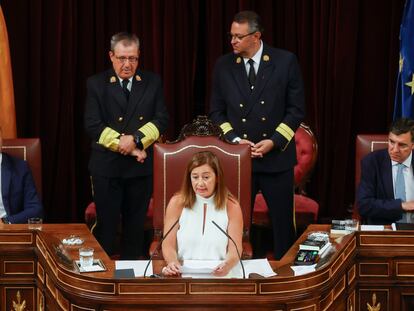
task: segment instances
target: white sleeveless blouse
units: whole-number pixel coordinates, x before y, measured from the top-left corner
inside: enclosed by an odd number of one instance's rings
[[[227,252],[228,239],[212,222],[213,219],[224,231],[227,231],[228,221],[227,208],[220,210],[216,210],[214,202],[214,196],[206,199],[196,194],[196,201],[193,209],[183,208],[179,221],[179,228],[177,232],[177,247],[179,260],[225,260]],[[204,213],[204,206],[206,203],[206,210]],[[204,225],[204,233],[203,230],[203,223]]]

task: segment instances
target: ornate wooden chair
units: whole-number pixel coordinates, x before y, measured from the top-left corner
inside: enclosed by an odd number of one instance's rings
[[[42,171],[41,148],[40,138],[16,138],[14,139],[3,139],[2,153],[3,152],[13,156],[27,161],[31,170],[39,198],[41,199],[42,195]]]
[[[154,173],[153,214],[154,240],[150,248],[151,255],[156,250],[163,233],[163,228],[165,211],[171,196],[180,189],[186,165],[194,153],[201,151],[210,151],[215,153],[219,159],[224,171],[225,181],[227,186],[232,193],[239,201],[242,208],[244,224],[243,247],[242,257],[247,258],[251,258],[252,254],[252,249],[249,240],[251,218],[251,165],[250,148],[246,145],[233,144],[225,141],[220,128],[212,124],[210,120],[203,116],[199,116],[193,123],[184,126],[178,139],[171,143],[156,143],[154,146]],[[162,258],[161,251],[157,250],[157,253],[154,254],[154,258]]]
[[[367,154],[376,150],[383,149],[388,147],[388,134],[361,134],[356,136],[356,140],[355,169],[355,190],[357,191],[358,186],[360,181],[361,171],[361,162],[362,158],[366,156]],[[357,203],[355,199],[352,218],[362,220],[358,212]]]
[[[296,228],[305,229],[309,224],[317,222],[318,217],[319,205],[316,201],[306,196],[305,186],[309,179],[317,159],[318,147],[316,139],[309,126],[302,123],[295,134],[295,138],[297,157],[297,163],[294,169],[295,193],[294,197],[295,209]],[[270,222],[268,214],[268,208],[264,199],[260,192],[256,197],[253,212],[253,224],[260,226],[270,227]]]

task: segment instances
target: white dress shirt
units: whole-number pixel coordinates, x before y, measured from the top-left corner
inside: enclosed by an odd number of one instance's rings
[[[414,201],[414,179],[412,163],[412,158],[413,154],[411,153],[407,159],[401,163],[404,165],[403,172],[405,185],[406,201]],[[395,186],[398,168],[398,162],[392,161],[392,174],[393,182],[394,196],[395,194]],[[412,212],[404,212],[404,213],[400,222],[410,222],[410,223],[414,222],[414,216]]]
[[[1,171],[2,155],[2,154],[0,151],[0,219],[6,216],[7,215],[5,209],[2,197],[1,189],[2,189]]]
[[[261,40],[260,45],[260,47],[254,56],[252,57],[251,58],[254,62],[254,67],[256,76],[259,68],[261,57],[263,50],[263,44]],[[250,58],[245,58],[243,58],[245,65],[247,76],[248,74],[250,69],[250,65],[248,62]]]

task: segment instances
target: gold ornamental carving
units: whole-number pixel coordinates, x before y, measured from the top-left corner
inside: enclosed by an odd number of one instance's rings
[[[22,303],[21,300],[21,295],[19,290],[16,295],[17,303],[13,300],[13,309],[10,311],[24,311],[26,308],[26,302],[24,299]]]
[[[374,292],[372,296],[372,304],[371,306],[368,302],[367,305],[367,310],[370,311],[380,311],[381,309],[381,303],[377,302],[377,298],[375,292]]]

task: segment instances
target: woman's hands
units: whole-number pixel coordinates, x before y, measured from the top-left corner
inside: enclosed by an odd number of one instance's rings
[[[177,262],[170,262],[169,264],[162,269],[162,274],[165,276],[180,276],[181,274],[181,265]]]
[[[223,261],[221,264],[216,267],[213,271],[213,275],[215,276],[222,277],[227,275],[230,271],[232,267],[231,266],[227,261]]]

